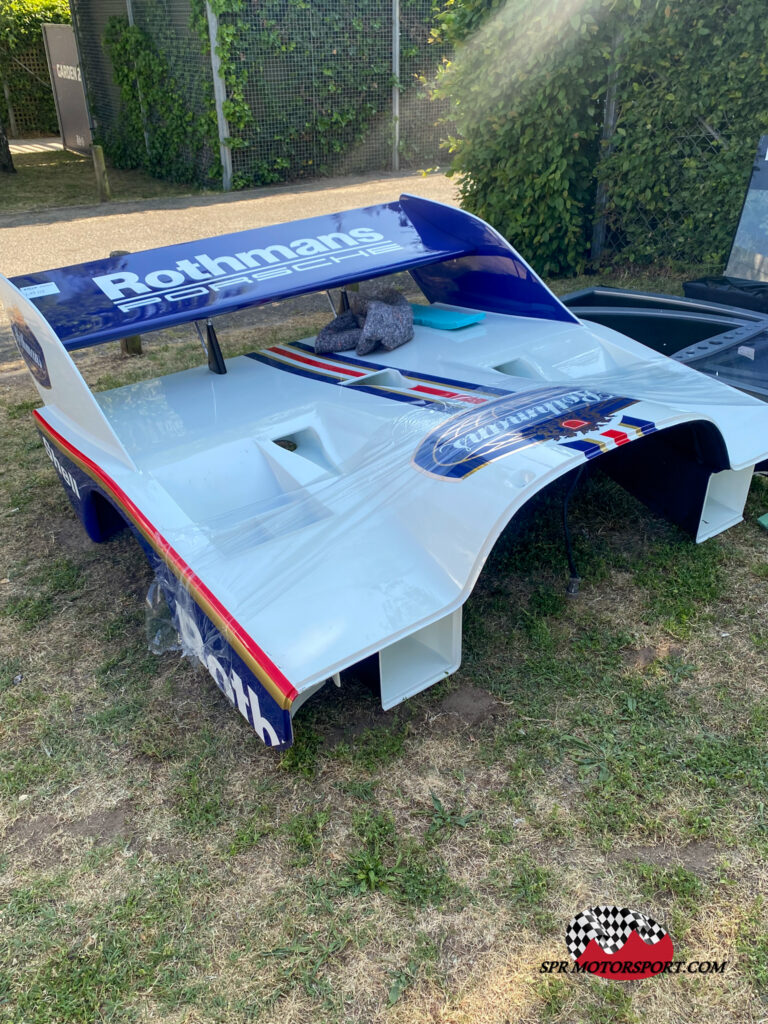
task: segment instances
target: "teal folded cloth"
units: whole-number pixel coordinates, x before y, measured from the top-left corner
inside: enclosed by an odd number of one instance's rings
[[[454,330],[480,322],[485,318],[485,313],[464,313],[452,310],[441,309],[437,307],[411,304],[414,324],[426,326],[441,330]]]

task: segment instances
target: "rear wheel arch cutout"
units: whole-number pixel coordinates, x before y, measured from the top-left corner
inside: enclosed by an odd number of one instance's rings
[[[87,495],[83,508],[83,525],[90,539],[97,543],[104,542],[127,527],[128,523],[122,513],[109,499],[96,489],[92,488]]]
[[[693,420],[657,431],[610,452],[600,458],[601,468],[614,480],[656,514],[674,523],[695,539],[698,533],[712,476],[730,470],[730,462],[724,438],[715,424],[702,420]]]

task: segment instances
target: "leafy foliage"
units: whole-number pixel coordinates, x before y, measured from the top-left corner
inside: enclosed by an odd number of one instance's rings
[[[218,59],[227,94],[223,111],[229,126],[235,188],[356,169],[368,169],[374,163],[386,164],[393,137],[390,107],[392,90],[390,5],[382,0],[334,0],[320,5],[298,0],[261,0],[257,7],[240,0],[213,0],[210,6],[218,18]],[[121,92],[124,114],[119,125],[102,139],[108,154],[119,166],[139,166],[171,180],[214,180],[221,172],[216,159],[203,160],[203,174],[194,157],[201,147],[218,154],[218,137],[210,72],[210,35],[204,0],[192,0],[186,61],[175,59],[180,29],[152,14],[152,4],[135,4],[136,24],[131,28],[124,19],[110,19],[105,42]],[[402,0],[401,84],[421,87],[427,103],[424,69],[439,60],[440,45],[431,46],[430,30],[442,0]],[[206,83],[204,105],[190,103],[190,87],[183,77],[185,64],[193,64]],[[150,153],[141,153],[145,130]],[[431,150],[437,149],[437,130]]]
[[[725,260],[737,222],[757,141],[768,125],[768,20],[762,0],[723,5],[697,0],[676,0],[663,7],[643,9],[620,58],[620,91],[621,111],[614,148],[597,169],[597,176],[607,184],[610,198],[609,218],[626,254],[634,261],[664,259],[721,264]]]
[[[723,6],[708,0],[672,0],[664,6],[657,0],[528,0],[450,0],[440,19],[442,38],[458,46],[456,57],[440,77],[438,93],[453,100],[458,137],[452,139],[453,169],[463,175],[460,188],[464,204],[515,240],[543,274],[579,273],[589,262],[598,182],[605,188],[607,228],[613,251],[634,262],[665,260],[723,262],[737,220],[748,166],[768,114],[766,98],[768,25],[761,0]],[[612,87],[616,94],[616,119],[602,140],[605,99]]]
[[[261,0],[257,16],[240,0],[214,0],[211,6],[219,18],[219,57],[228,95],[224,110],[232,135],[231,143],[238,184],[267,184],[291,178],[329,173],[355,163],[355,151],[364,148],[371,158],[386,162],[391,142],[390,100],[392,87],[390,5],[379,0],[335,0],[316,6],[303,1]],[[440,8],[439,0],[401,0],[401,83],[406,85],[419,78],[429,61],[430,25]],[[202,3],[195,0],[200,38],[207,39]]]
[[[458,137],[451,141],[456,155],[453,167],[463,175],[460,187],[463,205],[492,224],[535,257],[538,270],[554,276],[582,264],[590,217],[591,169],[596,158],[598,121],[594,92],[595,56],[588,47],[571,45],[571,36],[593,35],[597,24],[590,13],[563,15],[571,5],[555,0],[501,4],[496,0],[465,0],[460,9],[450,8],[441,24],[450,38],[461,37],[466,41],[439,80],[439,92],[454,97]]]
[[[0,45],[9,52],[16,54],[22,53],[38,44],[42,45],[40,26],[45,23],[69,23],[70,19],[68,0],[1,0],[0,5]]]
[[[435,836],[455,828],[465,829],[473,823],[479,816],[479,812],[475,811],[469,812],[463,812],[462,808],[458,803],[452,808],[446,807],[433,791],[430,791],[432,807],[431,811],[421,812],[429,815],[431,819],[427,832],[428,837]]]
[[[70,23],[70,14],[67,0],[0,0],[0,79],[7,85],[12,104],[21,124],[42,132],[54,133],[58,130],[56,112],[46,66],[46,59],[41,27],[45,23]],[[6,116],[3,104],[0,122],[5,124]]]
[[[197,109],[178,67],[174,67],[169,55],[173,50],[168,38],[174,30],[159,18],[147,31],[137,25],[130,26],[125,18],[109,19],[104,39],[104,45],[112,63],[114,79],[121,91],[122,109],[118,125],[112,130],[101,128],[98,137],[113,165],[123,168],[140,167],[159,177],[180,182],[218,178],[222,169],[211,153],[218,149],[216,124],[211,87],[203,110]]]

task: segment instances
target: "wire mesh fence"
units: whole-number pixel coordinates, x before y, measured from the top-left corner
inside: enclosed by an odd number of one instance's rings
[[[210,57],[201,44],[201,39],[190,21],[190,0],[131,0],[131,15],[134,25],[153,42],[165,65],[169,91],[172,87],[176,94],[183,99],[184,116],[196,125],[205,120],[213,100]],[[219,158],[218,140],[190,130],[175,155],[174,162],[177,167],[193,169],[205,181],[213,171],[218,172]],[[167,111],[157,112],[140,96],[141,117],[146,147],[167,150],[169,143],[165,130],[167,125]],[[137,91],[142,86],[137,79]]]
[[[645,238],[648,250],[665,252],[667,260],[684,264],[696,261],[706,272],[722,270],[722,255],[712,250],[707,226],[698,224],[693,207],[697,196],[703,197],[709,192],[722,191],[723,179],[728,183],[728,201],[722,212],[724,217],[735,216],[747,187],[751,165],[748,153],[756,140],[745,138],[739,127],[724,121],[717,128],[694,116],[683,130],[670,126],[665,167],[659,170],[656,189],[646,191],[630,186],[631,208],[627,204],[627,184],[617,170],[603,178],[607,202],[604,243],[596,253],[593,242],[592,258],[596,266],[621,262],[629,249],[642,254]],[[722,165],[728,165],[728,172],[723,176]]]
[[[441,162],[440,138],[446,135],[444,102],[430,99],[430,85],[446,52],[430,36],[438,9],[437,0],[327,0],[322,4],[270,0],[217,6],[218,18],[212,18],[209,6],[189,0],[71,0],[89,102],[98,136],[111,156],[118,156],[123,166],[129,149],[136,153],[136,164],[163,176],[162,153],[156,150],[168,122],[158,115],[147,87],[142,94],[141,60],[136,60],[136,95],[127,97],[114,84],[116,76],[125,80],[125,67],[115,68],[103,43],[112,19],[119,18],[142,33],[147,45],[165,64],[169,89],[183,97],[186,117],[211,120],[210,137],[187,156],[192,178],[208,183],[217,171],[221,138],[225,180],[229,163],[234,188],[330,175],[433,166]],[[219,134],[212,114],[219,85]],[[133,102],[141,108],[136,116],[128,116],[127,105]]]
[[[103,138],[110,139],[119,134],[120,118],[120,91],[114,83],[111,64],[104,50],[102,43],[107,24],[112,17],[126,17],[126,0],[85,0],[85,2],[74,2],[70,4],[90,113],[96,130]]]
[[[278,4],[250,8],[247,17],[239,16],[238,47],[242,64],[242,96],[250,115],[236,134],[238,145],[233,151],[233,171],[236,177],[263,183],[335,173],[351,173],[386,167],[391,157],[393,122],[391,114],[392,71],[391,54],[392,24],[390,3],[362,3],[350,18],[350,4],[332,2],[326,5],[308,4],[298,6]]]
[[[447,163],[446,152],[441,146],[441,141],[454,131],[450,121],[450,103],[447,99],[437,100],[431,98],[431,91],[436,79],[438,69],[451,55],[451,49],[446,43],[434,38],[432,32],[440,6],[433,0],[405,0],[401,3],[400,102],[400,133],[399,144],[401,165],[411,168],[421,168]]]

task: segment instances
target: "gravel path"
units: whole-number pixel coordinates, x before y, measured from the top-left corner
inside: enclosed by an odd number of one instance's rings
[[[222,195],[176,197],[138,202],[111,203],[98,206],[51,209],[38,212],[0,215],[0,271],[8,277],[107,257],[112,249],[136,251],[394,200],[406,191],[443,202],[457,204],[455,183],[444,175],[401,175],[354,177]],[[16,362],[21,366],[4,314],[0,315],[0,363],[9,371]]]

